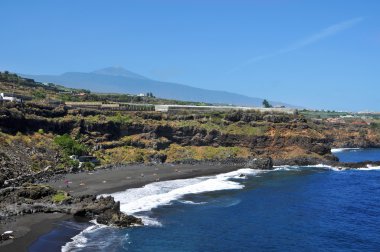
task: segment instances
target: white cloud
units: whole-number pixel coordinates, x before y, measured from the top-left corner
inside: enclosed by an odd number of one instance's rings
[[[318,41],[336,34],[342,31],[350,28],[356,24],[362,21],[363,19],[361,16],[356,18],[352,19],[332,25],[310,36],[300,40],[296,42],[288,47],[279,50],[269,54],[261,55],[251,58],[235,67],[230,70],[229,73],[234,72],[250,64],[264,60],[270,58],[283,54],[291,52],[311,44],[318,42]]]

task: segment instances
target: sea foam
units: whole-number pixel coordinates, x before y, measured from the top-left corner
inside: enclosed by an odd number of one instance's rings
[[[336,153],[346,151],[354,151],[362,149],[360,148],[335,148],[331,149],[332,154],[333,153]]]
[[[244,188],[245,186],[235,180],[242,180],[248,176],[253,176],[263,171],[244,168],[236,171],[216,175],[186,179],[181,179],[151,183],[139,188],[133,188],[125,191],[114,193],[109,195],[113,196],[116,201],[120,201],[120,208],[124,213],[133,215],[142,218],[144,225],[149,226],[161,226],[160,222],[149,216],[149,212],[153,209],[165,205],[169,205],[174,201],[179,200],[186,195],[193,194],[224,190],[235,190]],[[87,228],[77,235],[73,237],[71,242],[66,243],[61,250],[62,252],[75,251],[79,251],[83,248],[89,246],[87,237],[93,233],[108,227],[103,225],[100,225],[93,221],[94,225]],[[181,203],[188,204],[195,204],[191,201],[181,201]],[[231,181],[233,178],[235,181]]]
[[[231,181],[231,179],[242,179],[246,176],[251,176],[259,173],[261,171],[246,168],[231,172],[217,175],[187,179],[181,179],[168,181],[156,182],[143,186],[145,187],[129,189],[123,192],[113,193],[115,194],[109,194],[114,197],[116,201],[120,201],[120,208],[124,213],[136,215],[140,217],[144,217],[145,213],[149,212],[153,209],[165,205],[169,205],[174,201],[179,200],[186,195],[193,194],[198,194],[208,192],[224,190],[235,190],[245,188],[242,184],[237,181]]]
[[[78,251],[82,248],[86,247],[88,242],[87,236],[99,230],[107,227],[108,226],[98,224],[94,221],[91,221],[96,225],[93,225],[88,227],[77,235],[70,239],[72,240],[72,241],[65,244],[61,249],[62,252],[69,252]]]

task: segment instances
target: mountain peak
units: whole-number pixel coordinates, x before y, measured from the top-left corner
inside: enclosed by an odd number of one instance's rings
[[[114,76],[118,76],[131,78],[138,79],[148,79],[145,77],[127,70],[122,67],[108,67],[106,68],[100,69],[92,72],[92,73],[104,75]]]

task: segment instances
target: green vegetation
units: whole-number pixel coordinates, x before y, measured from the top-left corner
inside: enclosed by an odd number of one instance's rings
[[[269,127],[265,125],[252,126],[248,124],[244,123],[244,124],[237,122],[238,123],[224,124],[221,118],[214,117],[204,121],[191,120],[181,121],[169,121],[168,124],[174,127],[192,127],[204,129],[209,132],[213,130],[217,130],[224,134],[244,135],[251,136],[258,136],[265,135]]]
[[[39,100],[40,99],[45,99],[46,97],[46,92],[43,90],[35,90],[37,91],[33,91],[32,94],[34,98]]]
[[[155,98],[155,97],[152,92],[149,92],[145,95],[148,97]]]
[[[202,160],[224,160],[230,158],[246,157],[250,156],[251,151],[247,148],[241,147],[223,147],[201,146],[181,146],[176,144],[172,144],[168,149],[163,152],[168,156],[167,162],[181,161],[189,159]]]
[[[139,148],[130,146],[118,147],[96,152],[96,156],[101,160],[102,164],[110,164],[115,163],[124,164],[149,162],[149,156],[156,154],[163,154],[167,156],[167,162],[171,162],[182,161],[191,159],[198,160],[222,160],[230,158],[237,158],[242,157],[246,158],[252,154],[249,148],[241,147],[223,147],[201,146],[181,146],[177,144],[171,144],[168,149],[158,151],[148,148]]]
[[[332,118],[343,116],[352,115],[352,113],[346,112],[341,112],[326,110],[308,110],[304,109],[299,111],[299,114],[304,116],[306,118],[317,118],[321,119]]]
[[[163,113],[150,110],[154,104],[166,103],[175,104],[209,105],[210,104],[181,101],[175,101],[156,98],[151,92],[142,97],[125,94],[100,94],[80,89],[72,89],[50,83],[44,84],[20,77],[14,74],[0,72],[0,90],[30,97],[31,101],[23,104],[3,102],[4,133],[0,133],[0,159],[13,169],[18,170],[9,177],[45,170],[56,170],[68,171],[72,168],[80,168],[84,170],[92,170],[96,168],[92,162],[81,163],[68,157],[72,155],[82,156],[91,152],[103,164],[121,164],[159,162],[163,161],[172,162],[190,160],[222,160],[230,158],[243,158],[270,154],[273,158],[283,158],[318,155],[310,148],[315,145],[337,139],[337,147],[355,138],[363,141],[380,142],[380,120],[370,114],[367,118],[361,119],[363,115],[343,112],[302,110],[299,114],[287,115],[274,112],[244,111],[198,111],[182,110],[171,113]],[[61,101],[106,102],[102,109],[62,106]],[[304,120],[310,118],[327,118],[344,116],[351,115],[355,117],[342,119],[343,123],[334,125],[328,120]],[[136,110],[134,103],[145,103],[139,111],[127,111],[119,107],[129,106]],[[59,202],[66,197],[61,192],[54,196],[54,201]],[[268,101],[264,99],[263,106],[272,107]],[[56,135],[63,131],[69,134]]]
[[[151,91],[149,92],[143,97],[131,94],[99,93],[91,93],[90,90],[82,89],[69,88],[51,83],[46,84],[39,82],[37,82],[31,79],[21,77],[16,74],[7,71],[3,72],[0,72],[0,91],[5,92],[14,93],[15,95],[24,96],[25,100],[43,101],[44,102],[52,101],[59,102],[107,102],[128,103],[161,104],[199,105],[212,105],[208,103],[186,101],[182,101],[167,99],[156,98]]]
[[[113,116],[111,116],[107,118],[111,121],[117,122],[115,123],[125,124],[129,122],[131,122],[131,118],[130,115],[128,115],[124,114],[124,115],[119,112],[118,112]]]
[[[87,171],[93,171],[95,168],[95,164],[94,164],[90,162],[86,162],[82,163],[82,164],[81,168]]]
[[[96,152],[95,155],[100,159],[103,164],[111,164],[118,163],[123,164],[132,163],[136,163],[149,162],[148,157],[152,154],[157,153],[151,149],[144,148],[144,149],[137,148],[135,147],[125,146],[123,147],[118,147],[101,151]]]
[[[55,137],[54,140],[54,142],[62,148],[66,155],[78,155],[78,156],[86,154],[88,152],[88,148],[86,146],[79,143],[75,140],[70,137],[71,136],[67,134],[63,134],[65,135]]]
[[[71,198],[66,192],[62,191],[58,191],[55,195],[52,196],[52,201],[55,203],[59,203],[63,201]]]

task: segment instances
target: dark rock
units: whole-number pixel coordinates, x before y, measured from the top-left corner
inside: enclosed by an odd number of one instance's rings
[[[100,197],[99,199],[93,200],[88,197],[84,197],[80,202],[79,207],[76,208],[78,209],[74,209],[74,216],[90,218],[94,218],[95,216],[100,214],[109,209],[119,209],[120,207],[119,202],[115,202],[113,198],[114,197],[109,196],[107,197]]]
[[[115,215],[118,217],[115,219],[116,218],[112,219],[111,225],[112,224],[121,227],[127,227],[139,225],[143,225],[141,218],[139,218],[121,213],[119,215]]]
[[[343,162],[337,163],[336,166],[340,166],[348,168],[362,168],[373,167],[380,166],[380,161],[365,161],[361,162],[350,162],[352,163]]]
[[[299,158],[281,159],[275,159],[273,162],[274,165],[278,166],[283,165],[300,166],[315,165],[325,163],[325,164],[329,162],[328,161],[324,159],[319,158],[307,157],[297,157]]]
[[[243,115],[243,112],[239,110],[240,111],[234,111],[227,113],[227,115],[225,117],[226,120],[233,122],[237,122],[241,120]]]
[[[311,151],[320,155],[330,154],[331,153],[331,149],[326,145],[318,144],[313,145],[310,149],[310,151]]]
[[[0,235],[0,241],[5,241],[10,239],[14,239],[15,238],[13,232],[14,231],[7,231]]]
[[[120,227],[128,227],[138,225],[143,225],[141,218],[137,218],[133,216],[127,215],[118,211],[115,211],[111,209],[109,209],[104,212],[98,216],[96,220],[99,224],[110,225],[114,225]]]
[[[160,164],[165,163],[166,159],[167,159],[167,155],[160,153],[156,153],[154,154],[150,156],[149,155],[149,160],[151,163]]]
[[[52,195],[56,193],[56,190],[48,186],[30,185],[31,186],[23,187],[18,191],[17,196],[20,197],[36,200],[39,199]]]
[[[273,169],[273,163],[272,158],[268,157],[270,158],[259,158],[251,159],[246,162],[246,167],[253,169],[268,170]]]

